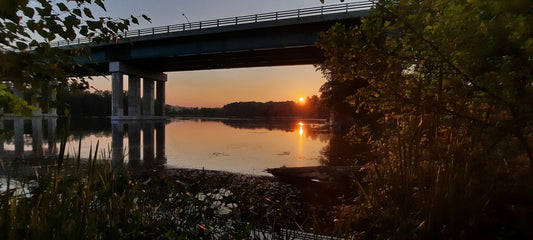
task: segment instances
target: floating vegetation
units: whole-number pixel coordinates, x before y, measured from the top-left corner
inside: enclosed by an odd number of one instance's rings
[[[286,151],[285,152],[279,153],[276,155],[283,156],[287,156],[291,154],[290,152]]]
[[[212,158],[213,157],[219,157],[230,156],[232,155],[222,152],[213,152],[215,153],[211,153],[210,157]]]

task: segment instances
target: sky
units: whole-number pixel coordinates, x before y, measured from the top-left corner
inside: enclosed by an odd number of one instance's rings
[[[246,101],[257,101],[261,102],[274,101],[296,101],[300,98],[319,94],[319,88],[325,81],[320,72],[311,65],[247,68],[176,72],[167,72],[168,78],[166,89],[166,103],[174,106],[195,107],[220,107],[231,102]],[[128,18],[131,14],[138,17],[144,14],[151,18],[151,23],[140,19],[140,25],[131,26],[130,29],[136,29],[175,24],[186,23],[187,19],[191,22],[246,15],[321,6],[320,0],[227,0],[155,0],[151,1],[141,0],[105,0],[107,12],[97,11],[92,12],[97,16],[120,18]],[[95,78],[92,86],[101,90],[111,90],[111,78]],[[339,0],[326,0],[324,4],[339,4]],[[125,90],[127,90],[127,82],[124,82]],[[354,2],[348,0],[344,2]]]

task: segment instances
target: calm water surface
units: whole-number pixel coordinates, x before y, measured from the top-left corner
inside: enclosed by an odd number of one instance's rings
[[[321,153],[330,140],[332,134],[316,130],[321,121],[278,120],[274,121],[233,119],[173,119],[158,122],[148,121],[116,122],[112,123],[109,118],[102,119],[75,119],[71,121],[69,140],[67,144],[67,154],[74,157],[78,152],[80,138],[81,140],[81,158],[87,158],[90,152],[99,143],[99,156],[113,159],[114,164],[127,163],[144,167],[163,164],[167,167],[219,170],[250,174],[265,175],[264,169],[286,166],[290,167],[319,166],[323,157]],[[57,154],[59,146],[58,140],[65,128],[66,119],[33,119],[10,119],[2,121],[3,127],[8,132],[2,141],[0,152],[0,159],[5,160],[32,158]]]

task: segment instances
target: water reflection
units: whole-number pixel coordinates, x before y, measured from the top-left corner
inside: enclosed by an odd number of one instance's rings
[[[19,117],[0,120],[0,129],[4,130],[3,133],[4,137],[0,137],[0,159],[31,159],[40,158],[57,154],[56,138],[57,126],[57,118],[22,118]],[[6,129],[12,130],[7,132]]]
[[[151,168],[155,166],[163,166],[167,161],[165,153],[165,131],[166,121],[112,121],[112,161],[114,166],[122,166],[125,160],[127,159],[130,166],[136,168],[136,167]],[[126,152],[124,146],[124,137],[126,132],[127,134],[128,147]],[[141,134],[142,136],[142,144],[141,141]]]
[[[126,165],[142,169],[151,169],[155,167],[175,167],[220,170],[235,172],[257,174],[265,174],[264,170],[268,168],[286,167],[316,166],[320,165],[322,150],[329,142],[331,134],[318,128],[323,122],[317,121],[232,119],[174,119],[166,121],[112,121],[108,118],[95,118],[73,119],[67,132],[67,120],[63,118],[18,118],[0,120],[0,127],[10,132],[0,139],[0,160],[35,159],[57,155],[60,136],[68,136],[66,156],[73,157],[79,154],[83,159],[93,155],[98,142],[98,157],[112,160],[113,165],[118,167]],[[81,148],[77,145],[81,141]]]

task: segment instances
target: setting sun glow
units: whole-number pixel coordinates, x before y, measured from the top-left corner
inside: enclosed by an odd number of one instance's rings
[[[303,103],[305,101],[304,97],[300,97],[299,100],[300,103]]]

